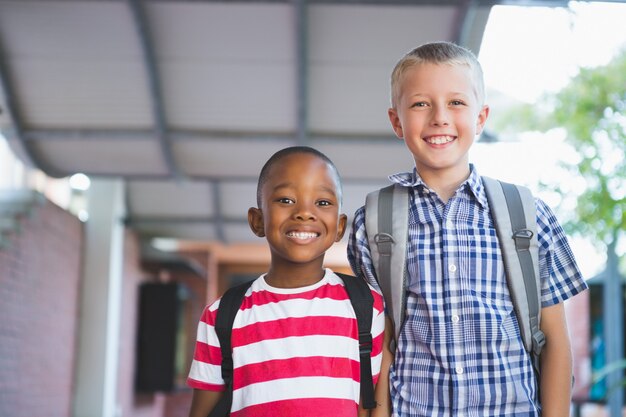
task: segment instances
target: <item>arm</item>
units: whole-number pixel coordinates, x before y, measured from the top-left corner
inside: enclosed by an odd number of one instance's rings
[[[214,329],[219,300],[210,305],[205,308],[199,321],[193,359],[190,368],[187,383],[193,390],[192,401],[188,417],[207,417],[222,397],[225,388],[221,373],[221,351],[218,338]]]
[[[541,301],[544,306],[541,311],[541,328],[547,339],[541,355],[541,371],[540,394],[544,417],[561,416],[569,416],[571,394],[572,356],[563,302],[588,288],[577,265],[564,232],[552,210],[541,200],[537,198],[537,235],[539,247],[539,263],[542,286],[541,291]]]
[[[541,373],[540,390],[543,417],[565,417],[569,416],[571,397],[572,367],[572,356],[563,303],[559,303],[542,309],[541,326],[546,338],[546,343],[542,351],[540,358]]]
[[[189,417],[207,417],[222,396],[224,392],[206,390],[194,389],[193,392],[192,402],[189,414]]]
[[[389,369],[394,360],[394,353],[389,349],[393,338],[393,326],[390,319],[386,316],[385,323],[385,334],[383,346],[383,354],[380,375],[375,390],[376,409],[372,410],[371,417],[387,417],[391,416],[391,403],[389,381]]]

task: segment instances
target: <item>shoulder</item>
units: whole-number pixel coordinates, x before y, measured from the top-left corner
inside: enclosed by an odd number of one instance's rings
[[[540,198],[536,197],[535,200],[537,224],[538,228],[538,236],[563,233],[561,225],[552,209],[545,201]]]
[[[209,311],[223,310],[226,308],[232,309],[234,306],[230,305],[237,302],[237,300],[241,300],[241,302],[237,309],[241,309],[251,297],[253,293],[258,292],[261,288],[261,278],[257,278],[257,279],[240,284],[227,289],[225,293],[221,297],[208,307]]]
[[[394,183],[387,186],[372,191],[367,194],[365,205],[361,206],[355,213],[353,224],[353,229],[357,230],[360,228],[364,229],[372,226],[371,220],[375,220],[379,213],[378,207],[380,199],[384,199],[389,204],[388,208],[393,208],[394,217],[397,212],[402,212],[406,209],[411,210],[413,205],[410,202],[415,192],[414,187],[410,184]]]
[[[364,227],[365,224],[366,206],[364,205],[359,208],[355,211],[353,223],[356,227],[357,224],[360,227]]]
[[[365,280],[363,278],[351,275],[333,273],[334,278],[335,282],[345,287],[346,287],[346,281],[351,280],[355,280],[356,284],[361,284],[363,289],[367,288],[372,295],[374,303],[374,307],[378,310],[382,310],[383,302],[383,297],[381,293],[374,287]]]
[[[535,204],[537,212],[537,220],[543,223],[553,223],[557,222],[556,216],[551,208],[544,200],[540,198],[535,196]]]

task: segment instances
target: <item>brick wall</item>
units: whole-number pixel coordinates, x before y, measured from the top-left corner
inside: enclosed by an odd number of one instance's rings
[[[78,219],[50,202],[37,207],[29,216],[20,219],[20,230],[10,235],[8,247],[0,250],[0,416],[15,417],[65,417],[71,414],[76,344],[79,287],[81,272],[81,250],[83,242],[83,227]]]

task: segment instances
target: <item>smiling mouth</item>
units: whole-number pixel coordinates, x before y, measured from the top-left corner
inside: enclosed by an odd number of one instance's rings
[[[311,232],[301,232],[291,231],[293,232],[288,232],[287,235],[288,237],[300,240],[306,240],[315,238],[319,236],[319,233]]]
[[[440,145],[445,144],[452,142],[456,137],[454,136],[450,136],[446,135],[444,136],[433,136],[424,138],[424,142],[425,141],[430,144],[436,145]]]

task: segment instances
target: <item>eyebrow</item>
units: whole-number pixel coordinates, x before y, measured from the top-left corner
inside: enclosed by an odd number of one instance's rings
[[[336,188],[333,188],[322,186],[320,189],[329,193],[336,197],[338,196],[338,192]]]
[[[294,187],[294,183],[292,182],[284,182],[276,185],[272,190],[274,192],[284,188],[290,188]],[[320,190],[327,192],[332,195],[336,197],[339,195],[338,190],[334,187],[320,186],[319,189]]]

